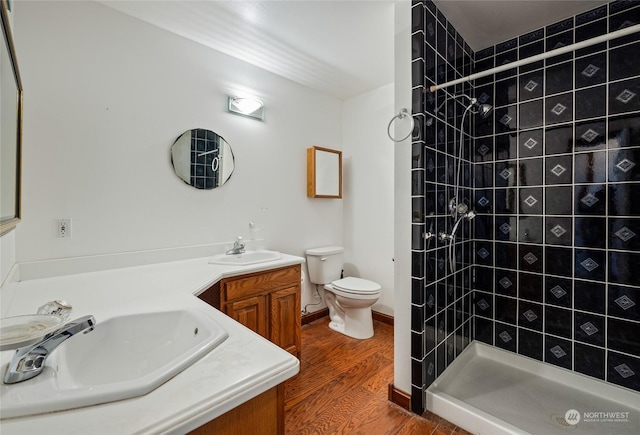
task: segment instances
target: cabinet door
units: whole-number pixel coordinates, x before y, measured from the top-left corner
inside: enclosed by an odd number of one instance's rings
[[[235,301],[225,304],[223,312],[250,329],[268,339],[269,339],[268,330],[266,304],[266,296],[257,296]]]
[[[300,293],[300,285],[296,285],[275,291],[270,294],[270,341],[276,344],[299,358],[300,354],[301,338],[300,334],[301,322]]]

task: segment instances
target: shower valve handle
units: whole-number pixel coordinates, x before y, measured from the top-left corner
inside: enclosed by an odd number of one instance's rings
[[[454,236],[452,235],[447,234],[443,232],[440,232],[438,235],[439,240],[442,241],[448,241],[453,240]]]

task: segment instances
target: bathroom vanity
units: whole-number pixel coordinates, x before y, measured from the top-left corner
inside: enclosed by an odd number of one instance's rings
[[[301,265],[295,265],[286,267],[222,279],[199,295],[198,297],[300,359],[301,337]]]
[[[57,428],[66,433],[118,434],[137,433],[206,434],[247,433],[282,434],[284,426],[284,382],[299,372],[299,362],[294,356],[300,352],[300,269],[303,258],[283,254],[281,259],[245,266],[211,265],[205,257],[147,262],[129,261],[128,254],[18,264],[0,290],[1,315],[5,317],[31,313],[46,301],[63,298],[73,306],[72,318],[93,314],[98,326],[121,316],[177,310],[196,311],[209,317],[228,333],[228,337],[215,348],[188,367],[152,391],[137,397],[54,412],[6,418],[2,411],[8,402],[6,397],[19,398],[21,394],[7,395],[8,389],[21,388],[19,384],[1,385],[0,432],[4,435],[39,432],[44,427]],[[13,352],[5,351],[1,355],[4,363]]]

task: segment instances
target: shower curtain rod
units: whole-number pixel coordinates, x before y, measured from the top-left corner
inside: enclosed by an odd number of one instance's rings
[[[433,85],[428,88],[428,93],[454,85],[484,77],[488,75],[500,72],[548,58],[600,43],[638,32],[640,32],[640,23],[609,33],[553,50],[499,66],[458,79],[453,80],[439,85]]]

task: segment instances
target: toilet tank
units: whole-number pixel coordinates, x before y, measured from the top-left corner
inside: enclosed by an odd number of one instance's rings
[[[327,284],[332,282],[341,278],[341,274],[343,265],[343,256],[344,248],[339,246],[329,246],[325,247],[309,249],[306,252],[307,263],[310,281],[315,284]]]

